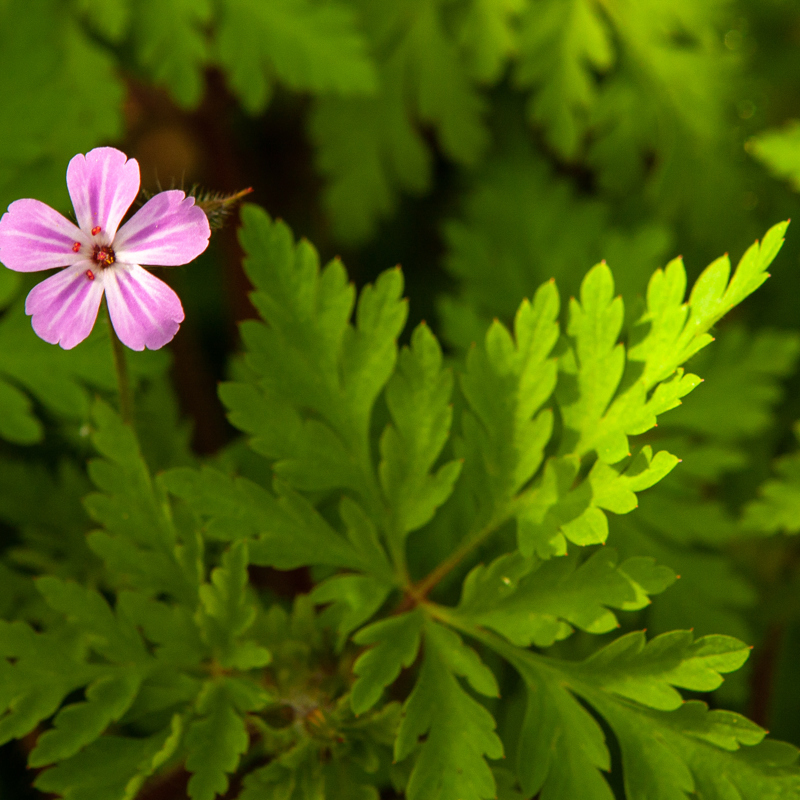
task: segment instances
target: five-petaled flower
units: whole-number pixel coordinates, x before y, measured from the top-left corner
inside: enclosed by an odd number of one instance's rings
[[[207,248],[210,231],[206,214],[179,190],[164,191],[149,199],[122,227],[118,226],[140,190],[139,164],[115,148],[103,147],[73,157],[67,168],[67,183],[78,226],[39,200],[23,199],[13,202],[0,220],[0,262],[14,271],[30,272],[62,267],[61,271],[38,284],[29,292],[25,307],[36,333],[44,340],[70,350],[91,333],[104,292],[112,324],[120,340],[132,350],[159,349],[173,338],[185,316],[179,297],[169,286],[143,269],[141,265],[177,266],[190,262]]]

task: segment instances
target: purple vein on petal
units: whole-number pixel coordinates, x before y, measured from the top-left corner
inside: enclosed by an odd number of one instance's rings
[[[131,349],[142,350],[145,346],[151,349],[158,349],[173,338],[184,318],[184,313],[178,296],[169,286],[136,264],[126,269],[116,269],[110,274],[106,289],[111,318],[120,340]]]
[[[101,239],[110,244],[122,218],[138,194],[140,180],[138,163],[115,148],[104,147],[95,149],[84,155],[78,154],[70,161],[67,171],[67,184],[78,221],[82,229],[88,233],[97,226],[101,228]]]
[[[175,189],[158,194],[149,200],[119,231],[114,244],[118,259],[124,263],[167,266],[175,266],[187,263],[195,258],[206,249],[211,231],[204,211],[196,206],[192,197],[186,198],[183,192]]]
[[[50,277],[32,289],[26,301],[26,313],[32,316],[32,324],[37,335],[52,344],[60,343],[64,349],[70,349],[88,336],[92,329],[103,293],[102,280],[89,280],[85,273],[89,262],[84,261]]]
[[[56,211],[38,200],[22,199],[12,203],[0,221],[0,259],[7,267],[16,271],[29,272],[67,266],[83,259],[85,255],[72,249],[77,241],[84,248],[89,241],[85,234],[76,226]]]

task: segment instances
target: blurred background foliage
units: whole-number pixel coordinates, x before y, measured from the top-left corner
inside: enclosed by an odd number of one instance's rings
[[[555,277],[564,297],[574,293],[588,267],[605,257],[632,316],[652,270],[681,253],[692,280],[711,259],[728,250],[734,259],[772,223],[800,213],[800,0],[131,0],[0,0],[0,208],[20,197],[36,197],[70,214],[64,178],[68,159],[97,145],[113,144],[140,161],[144,190],[176,187],[231,192],[253,186],[252,199],[316,244],[324,260],[340,254],[358,286],[396,262],[404,266],[410,300],[409,326],[426,318],[457,358],[496,316],[505,320],[542,281]],[[656,604],[646,624],[653,633],[678,627],[738,635],[757,646],[748,672],[725,688],[726,700],[780,737],[800,744],[800,698],[795,679],[800,648],[800,549],[791,537],[764,538],[765,533],[800,530],[800,478],[791,423],[800,418],[800,305],[800,238],[791,226],[772,279],[717,332],[718,344],[696,358],[708,382],[651,437],[683,457],[683,466],[646,495],[637,514],[615,519],[611,542],[625,554],[652,554],[684,576]],[[35,279],[0,271],[0,514],[5,546],[0,571],[2,615],[42,621],[47,611],[30,587],[30,576],[45,573],[92,579],[93,557],[84,544],[88,409],[91,396],[114,391],[107,337],[100,325],[88,342],[67,354],[36,340],[20,305]],[[146,456],[154,469],[212,455],[225,469],[252,470],[217,397],[216,382],[229,376],[239,322],[254,315],[232,223],[196,263],[162,273],[182,297],[188,317],[168,351],[132,358]],[[289,595],[309,589],[306,576],[267,575],[272,591]]]

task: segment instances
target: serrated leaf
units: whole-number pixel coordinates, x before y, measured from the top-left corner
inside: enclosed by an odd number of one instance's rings
[[[135,625],[139,627],[148,641],[156,645],[155,654],[159,660],[172,664],[192,667],[197,665],[207,656],[207,645],[202,641],[194,616],[194,609],[179,605],[172,605],[149,598],[138,592],[121,591],[117,597],[117,608]]]
[[[766,731],[740,715],[722,710],[709,711],[706,704],[692,700],[672,712],[660,712],[611,701],[607,696],[587,695],[587,699],[607,719],[620,743],[625,777],[626,796],[634,800],[684,800],[687,793],[697,792],[699,796],[734,798],[738,800],[757,800],[790,797],[800,791],[800,770],[796,763],[798,750],[781,742],[762,741]]]
[[[680,404],[680,399],[700,382],[694,375],[684,375],[678,366],[713,340],[707,331],[728,311],[756,289],[768,277],[765,270],[780,249],[787,223],[779,223],[766,233],[763,244],[754,243],[743,256],[729,283],[730,264],[725,256],[711,264],[699,277],[687,303],[683,303],[686,279],[681,259],[672,260],[665,271],[655,271],[648,288],[648,309],[634,329],[628,356],[629,368],[625,372],[625,349],[615,341],[622,324],[622,301],[612,300],[613,281],[607,268],[600,264],[587,274],[582,285],[581,303],[571,303],[569,333],[575,345],[559,363],[562,374],[557,393],[570,435],[564,437],[562,452],[577,451],[580,455],[594,449],[602,460],[612,465],[629,454],[628,435],[644,433],[656,424],[656,416]]]
[[[86,688],[86,702],[71,704],[61,709],[54,719],[54,727],[44,732],[39,738],[28,759],[30,767],[39,767],[69,758],[85,746],[96,740],[111,723],[119,719],[129,709],[138,692],[143,676],[136,671],[128,669],[98,678]]]
[[[545,561],[524,558],[517,554],[502,556],[489,566],[475,568],[465,580],[464,595],[458,609],[459,615],[468,622],[493,629],[517,645],[547,647],[571,634],[574,626],[591,633],[605,633],[618,627],[617,617],[609,608],[631,610],[641,608],[649,603],[648,591],[661,591],[674,580],[674,575],[666,567],[654,573],[651,564],[634,559],[618,565],[616,551],[604,547],[580,565],[576,556],[556,558]],[[639,582],[629,574],[638,572],[643,582]]]
[[[227,791],[229,783],[227,775],[236,769],[241,755],[249,746],[249,739],[243,719],[225,689],[224,683],[208,686],[206,692],[199,702],[199,710],[203,716],[191,723],[186,733],[185,746],[188,752],[186,768],[192,774],[188,786],[188,793],[192,800],[211,800]]]
[[[636,631],[619,638],[588,658],[577,670],[582,679],[607,691],[660,710],[670,710],[680,707],[684,701],[673,686],[699,691],[714,691],[723,681],[721,673],[734,672],[748,659],[750,648],[732,637],[717,635],[705,636],[695,640],[691,631],[675,631],[658,636],[647,642],[643,632]]]
[[[24,736],[34,729],[38,723],[54,714],[69,693],[85,685],[97,675],[97,670],[83,662],[84,648],[74,630],[57,633],[37,633],[26,623],[0,621],[0,734],[0,743]]]
[[[223,666],[250,669],[257,666],[263,666],[270,661],[269,652],[252,642],[239,642],[240,637],[252,626],[255,616],[255,607],[247,596],[249,555],[247,541],[241,539],[231,544],[222,556],[221,565],[212,571],[209,582],[199,586],[199,597],[202,605],[201,628],[207,640],[216,651]]]
[[[333,604],[325,613],[325,617],[336,625],[337,635],[336,650],[341,651],[350,633],[368,621],[383,604],[393,587],[367,575],[346,574],[334,576],[318,584],[311,593],[311,598],[315,604]]]
[[[373,623],[360,630],[352,639],[359,645],[375,645],[361,654],[353,665],[353,672],[357,677],[351,691],[351,705],[354,713],[361,714],[368,710],[378,701],[384,688],[393,682],[400,673],[402,667],[410,667],[416,658],[420,643],[423,620],[421,613],[416,611],[406,613]]]
[[[174,727],[145,738],[127,738],[116,736],[104,736],[74,756],[39,774],[35,782],[37,788],[45,792],[57,792],[66,800],[134,800],[143,782],[174,750],[178,743],[179,728]]]
[[[453,667],[485,689],[489,689],[492,681],[486,682],[484,667],[474,652],[464,647],[459,638],[449,630],[433,625],[426,626],[425,653],[422,667],[413,690],[403,706],[403,715],[394,748],[395,760],[402,761],[418,747],[419,737],[426,737],[419,749],[406,789],[406,796],[411,800],[434,798],[438,800],[484,800],[495,796],[494,777],[484,757],[499,758],[503,756],[503,745],[494,732],[495,724],[493,717],[484,707],[463,690],[452,671]]]
[[[71,581],[64,581],[49,575],[36,580],[37,588],[50,607],[62,614],[69,620],[75,622],[84,633],[88,635],[93,649],[113,663],[142,662],[147,660],[147,652],[140,635],[131,622],[122,616],[114,613],[100,593]]]
[[[527,705],[518,743],[517,768],[520,784],[527,797],[540,792],[542,797],[586,798],[586,800],[611,800],[613,794],[598,770],[610,771],[611,760],[603,732],[597,722],[566,688],[546,672],[519,665],[526,683]]]
[[[611,66],[615,57],[611,33],[600,7],[591,0],[547,0],[529,6],[523,18],[520,34],[519,56],[514,75],[517,86],[534,90],[528,105],[528,114],[532,122],[544,126],[548,143],[569,160],[576,156],[589,123],[598,83],[596,75],[606,72]]]
[[[171,493],[188,501],[196,513],[209,519],[205,531],[210,538],[228,540],[250,537],[248,547],[252,563],[286,569],[314,563],[357,569],[364,565],[362,558],[353,546],[330,526],[308,501],[284,487],[282,496],[278,498],[246,478],[231,478],[209,466],[199,471],[187,468],[171,470],[159,477],[161,482]]]
[[[266,4],[249,0],[226,0],[222,5],[215,46],[217,56],[246,109],[253,114],[263,110],[270,97],[275,77],[291,89],[344,94],[369,94],[377,88],[374,68],[365,51],[365,44],[358,32],[352,11],[344,3],[330,2],[322,5],[305,0],[276,0]]]
[[[742,256],[731,280],[727,280],[730,268],[726,256],[712,263],[701,275],[692,291],[688,304],[683,303],[686,282],[685,271],[680,259],[673,260],[664,271],[658,269],[651,279],[647,293],[647,310],[640,323],[649,326],[647,333],[638,343],[630,348],[629,357],[631,361],[643,362],[644,372],[641,379],[648,388],[670,376],[680,364],[712,340],[706,333],[722,316],[756,289],[769,277],[766,270],[781,248],[788,222],[781,222],[769,229],[761,243],[755,242]]]
[[[399,189],[418,194],[427,189],[431,179],[431,154],[417,127],[418,121],[433,128],[444,154],[458,163],[473,166],[488,143],[487,131],[483,120],[484,102],[470,78],[470,63],[466,63],[452,34],[450,21],[440,1],[416,5],[404,3],[389,8],[363,7],[365,29],[373,43],[379,79],[378,95],[370,98],[324,98],[317,104],[310,124],[317,145],[319,168],[331,180],[324,196],[337,236],[344,241],[357,242],[369,237],[379,219],[395,208]]]
[[[517,43],[516,25],[519,14],[525,7],[525,0],[473,0],[466,10],[458,28],[458,42],[469,66],[471,74],[478,80],[484,82],[493,82],[498,79],[508,57],[515,52]]]
[[[209,49],[203,29],[211,20],[212,5],[206,0],[135,0],[133,7],[133,37],[138,60],[148,71],[154,82],[167,87],[179,103],[186,107],[196,106],[201,100],[204,88],[203,68],[209,57]]]
[[[282,404],[301,412],[302,421],[297,419],[297,412],[288,411],[275,421],[294,418],[292,441],[273,435],[275,445],[289,445],[274,453],[276,473],[297,488],[307,490],[350,489],[357,493],[369,513],[378,515],[382,504],[370,457],[369,428],[372,405],[394,369],[397,347],[396,340],[406,320],[406,303],[401,298],[403,282],[400,270],[388,270],[360,293],[353,326],[349,322],[355,294],[338,259],[320,270],[316,251],[305,241],[295,246],[288,228],[254,207],[244,207],[241,240],[249,255],[244,265],[257,290],[252,299],[266,323],[244,322],[242,332],[248,350],[247,363],[270,404]],[[250,428],[263,428],[263,421]]]
[[[192,604],[196,595],[196,574],[183,563],[179,556],[181,545],[165,503],[165,497],[153,482],[138,446],[135,434],[109,406],[98,400],[93,410],[97,426],[93,436],[95,447],[104,458],[91,461],[89,465],[90,477],[100,492],[90,494],[84,500],[84,505],[92,518],[105,526],[105,530],[93,532],[88,539],[89,546],[106,562],[111,571],[125,576],[131,584],[146,592],[165,592]]]
[[[433,467],[447,440],[452,420],[451,394],[452,378],[450,371],[442,369],[442,354],[438,342],[427,326],[422,324],[413,331],[410,348],[404,348],[400,354],[397,370],[387,384],[386,399],[394,424],[386,427],[380,440],[381,460],[379,474],[383,490],[390,507],[391,535],[400,546],[408,533],[426,524],[452,491],[461,469],[460,462],[450,461],[433,471]]]
[[[474,348],[469,354],[466,371],[460,383],[471,410],[464,416],[464,435],[468,470],[465,475],[482,501],[484,515],[490,514],[493,507],[503,507],[539,468],[552,430],[552,414],[548,409],[540,410],[555,387],[556,365],[550,354],[558,337],[558,293],[553,283],[545,283],[537,291],[532,304],[524,301],[515,317],[514,337],[497,321],[489,328],[483,348]]]

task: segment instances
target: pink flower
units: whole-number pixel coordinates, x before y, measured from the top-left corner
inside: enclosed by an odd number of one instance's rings
[[[67,167],[67,184],[79,227],[45,204],[32,198],[14,201],[0,220],[0,260],[10,269],[25,273],[60,267],[61,271],[33,287],[26,300],[26,313],[32,316],[32,327],[43,340],[70,350],[90,335],[104,292],[111,319],[119,339],[132,350],[159,349],[173,338],[185,316],[179,297],[169,286],[143,269],[141,265],[177,266],[190,262],[206,249],[211,231],[205,213],[180,191],[164,191],[151,198],[118,230],[119,223],[139,192],[140,176],[138,163],[117,149],[105,147],[74,156]]]

